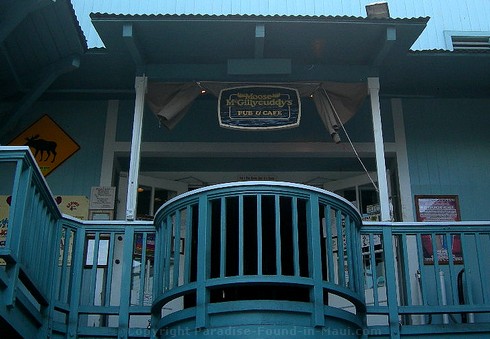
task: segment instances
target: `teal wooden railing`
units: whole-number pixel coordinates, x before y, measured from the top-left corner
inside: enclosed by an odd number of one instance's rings
[[[177,337],[206,335],[223,326],[238,326],[250,333],[249,337],[260,336],[260,331],[268,332],[267,327],[281,326],[283,331],[278,338],[299,328],[313,337],[323,336],[325,328],[350,330],[353,338],[363,329],[365,310],[360,269],[360,216],[349,202],[331,193],[308,186],[274,182],[241,182],[208,187],[182,195],[164,205],[157,214],[155,222],[157,229],[157,256],[164,259],[155,274],[155,301],[152,310],[155,333],[177,333]],[[177,330],[186,332],[180,336]]]
[[[322,190],[300,185],[280,183],[235,183],[193,191],[172,200],[159,210],[155,222],[81,221],[61,214],[32,156],[26,147],[0,147],[0,197],[10,203],[7,216],[2,216],[0,232],[0,317],[26,338],[117,338],[182,337],[193,334],[212,335],[284,337],[288,335],[310,337],[341,336],[380,338],[418,337],[457,338],[490,336],[490,297],[488,259],[490,255],[490,222],[407,223],[365,222],[361,227],[359,217],[348,202]]]
[[[25,147],[13,148],[2,148],[0,155],[0,171],[2,179],[0,185],[3,200],[4,212],[8,208],[8,216],[4,217],[2,224],[2,242],[0,248],[0,287],[2,299],[0,314],[3,318],[16,322],[16,327],[20,327],[24,335],[30,335],[37,332],[44,333],[48,331],[44,320],[49,310],[54,273],[55,269],[53,262],[57,249],[57,223],[61,215],[52,196],[31,155]],[[23,313],[18,312],[19,307],[23,309]]]
[[[155,230],[151,222],[97,221],[81,221],[60,213],[52,194],[27,147],[0,147],[0,196],[10,203],[2,205],[2,212],[9,211],[2,221],[0,240],[0,317],[14,328],[24,338],[127,337],[150,337],[149,327],[154,263],[154,240]],[[5,334],[2,327],[0,334]]]
[[[153,272],[155,263],[154,252],[154,241],[155,231],[153,225],[146,222],[104,222],[96,221],[82,222],[66,217],[60,222],[60,251],[57,260],[56,286],[53,297],[53,319],[51,327],[54,334],[71,337],[108,337],[121,338],[150,337],[150,311],[152,302]]]
[[[490,255],[490,222],[459,222],[377,223],[365,222],[361,231],[367,312],[373,319],[368,322],[370,336],[389,335],[393,338],[412,335],[429,335],[442,337],[489,336],[490,332],[490,271],[487,266]]]

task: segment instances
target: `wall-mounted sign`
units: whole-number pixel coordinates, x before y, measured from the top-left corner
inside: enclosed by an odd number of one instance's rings
[[[417,221],[457,221],[461,220],[460,216],[458,196],[456,195],[447,195],[443,196],[433,195],[415,195],[415,201],[417,216]]]
[[[218,100],[218,115],[220,126],[223,127],[236,129],[265,130],[296,127],[300,124],[301,103],[298,91],[291,88],[275,86],[243,86],[233,88],[223,89],[220,93]]]
[[[92,187],[91,190],[90,205],[90,209],[95,210],[110,210],[114,209],[115,199],[115,187],[109,187],[99,186],[97,187]]]
[[[69,215],[82,220],[88,220],[89,204],[89,199],[85,196],[56,196],[55,199],[62,214],[63,213]]]
[[[416,195],[415,198],[417,221],[461,221],[458,195]],[[424,264],[434,264],[435,253],[439,264],[448,264],[451,255],[454,264],[463,264],[463,256],[461,242],[461,238],[459,234],[450,235],[449,237],[442,235],[435,235],[434,241],[429,233],[421,236],[424,260]]]
[[[81,148],[58,124],[56,124],[49,116],[45,115],[38,120],[9,143],[9,145],[16,146],[29,146],[40,169],[43,175],[46,176],[59,166]]]

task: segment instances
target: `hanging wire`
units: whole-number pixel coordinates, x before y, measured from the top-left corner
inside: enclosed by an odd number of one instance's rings
[[[347,138],[350,145],[358,160],[365,172],[374,187],[377,193],[378,192],[379,194],[379,190],[375,182],[369,173],[369,172],[364,164],[357,151],[345,127],[338,114],[325,89],[322,86],[322,89],[328,100],[331,107]]]

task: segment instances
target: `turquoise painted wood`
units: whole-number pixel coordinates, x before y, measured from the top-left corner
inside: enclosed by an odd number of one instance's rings
[[[247,328],[248,337],[256,337],[260,331],[272,332],[281,323],[283,331],[294,331],[297,327],[312,333],[313,337],[322,337],[322,328],[349,329],[353,335],[363,330],[365,310],[359,272],[360,254],[358,245],[360,216],[349,202],[329,192],[303,185],[273,182],[243,182],[212,186],[182,195],[165,204],[156,214],[157,240],[156,246],[162,248],[165,255],[163,268],[154,279],[163,283],[163,289],[155,291],[155,302],[152,307],[153,329],[156,333],[171,333],[181,331],[203,337],[225,325]],[[184,253],[182,241],[192,244]],[[182,232],[191,229],[196,238]],[[327,228],[332,236],[327,246]],[[183,338],[187,334],[177,334]]]
[[[436,194],[443,195],[454,194],[459,196],[462,220],[490,220],[490,215],[487,202],[485,197],[490,189],[490,180],[487,172],[490,167],[490,136],[488,129],[490,118],[487,114],[490,100],[482,98],[464,99],[440,98],[423,99],[403,99],[404,122],[406,131],[408,157],[412,195],[423,194]],[[445,128],[433,128],[442,124]]]
[[[82,221],[60,214],[46,182],[35,165],[32,155],[26,147],[0,147],[0,166],[3,178],[9,178],[10,183],[2,182],[2,193],[12,194],[6,242],[0,248],[0,258],[7,262],[0,266],[0,317],[26,338],[134,338],[203,336],[257,338],[311,337],[396,338],[412,337],[435,338],[478,338],[490,336],[490,301],[488,259],[490,255],[490,221],[427,223],[360,223],[359,217],[349,203],[318,189],[296,184],[255,182],[226,184],[190,192],[171,201],[160,210],[155,222]]]
[[[29,114],[22,119],[17,128],[9,134],[0,135],[0,142],[3,146],[8,144],[22,131],[26,129],[44,115],[49,115],[60,127],[69,136],[80,145],[80,149],[46,177],[50,189],[54,195],[81,195],[90,196],[90,187],[100,185],[100,170],[102,162],[102,155],[104,142],[107,101],[77,101],[67,100],[57,101],[41,100],[33,105]],[[81,162],[85,166],[79,166]],[[49,139],[49,135],[44,137]]]
[[[410,335],[421,335],[430,328],[434,337],[447,337],[458,334],[464,336],[472,332],[476,335],[487,336],[490,329],[490,317],[488,313],[489,294],[487,282],[490,276],[487,264],[490,247],[490,226],[488,222],[473,222],[391,223],[377,223],[365,222],[361,230],[367,311],[368,315],[381,314],[386,318],[377,324],[368,321],[369,332],[371,336],[386,335],[393,337],[402,337]],[[470,330],[475,324],[479,324],[477,329]]]

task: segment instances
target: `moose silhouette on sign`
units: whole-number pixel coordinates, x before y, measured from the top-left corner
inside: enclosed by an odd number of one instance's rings
[[[56,142],[42,139],[39,139],[40,134],[38,134],[31,137],[27,137],[25,145],[31,147],[35,149],[34,157],[36,158],[39,152],[40,154],[40,161],[47,161],[52,153],[53,155],[52,162],[54,162],[57,154],[56,150],[57,144]],[[47,158],[43,160],[44,152],[48,153],[47,154]]]

